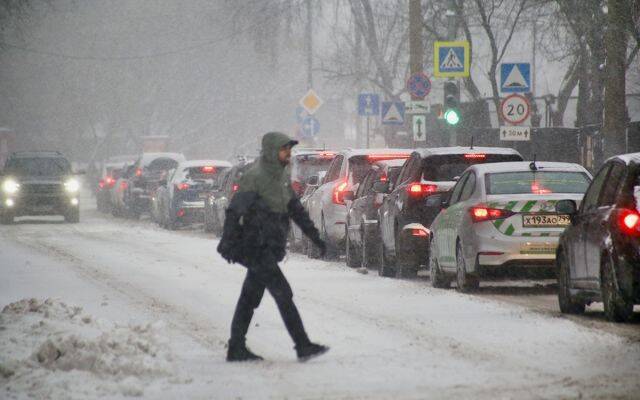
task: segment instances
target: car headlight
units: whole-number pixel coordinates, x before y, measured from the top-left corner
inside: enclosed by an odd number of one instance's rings
[[[80,184],[78,180],[72,178],[68,180],[64,183],[65,189],[68,193],[74,193],[78,192],[80,188]]]
[[[20,186],[19,183],[12,179],[7,179],[3,182],[2,186],[2,190],[7,194],[14,194],[18,191]]]

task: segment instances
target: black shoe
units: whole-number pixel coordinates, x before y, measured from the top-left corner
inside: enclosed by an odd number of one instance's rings
[[[248,349],[244,343],[241,344],[235,345],[229,344],[226,361],[231,362],[256,361],[264,360],[263,358],[253,353]]]
[[[296,350],[299,361],[303,362],[315,357],[316,357],[325,353],[329,350],[329,347],[313,343],[309,343],[309,344],[301,346],[296,346]]]

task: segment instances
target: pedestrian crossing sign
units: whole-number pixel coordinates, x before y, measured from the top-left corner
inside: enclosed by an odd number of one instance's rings
[[[443,78],[469,77],[470,71],[470,49],[469,42],[465,41],[456,41],[452,42],[436,41],[434,44],[434,77]]]

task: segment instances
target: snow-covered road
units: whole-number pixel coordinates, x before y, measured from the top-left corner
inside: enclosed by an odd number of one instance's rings
[[[0,227],[0,307],[25,298],[59,299],[26,312],[16,305],[0,314],[0,397],[7,398],[78,398],[143,396],[147,398],[287,398],[291,399],[554,398],[640,398],[640,343],[624,335],[617,335],[547,313],[534,312],[525,306],[501,301],[494,296],[465,295],[431,288],[425,281],[383,279],[374,274],[362,275],[339,264],[312,260],[294,254],[282,266],[293,288],[298,307],[312,340],[332,346],[329,354],[305,364],[298,363],[272,298],[266,296],[254,319],[248,338],[249,346],[269,361],[255,364],[227,364],[224,359],[230,321],[244,273],[241,267],[227,264],[214,252],[217,241],[198,232],[166,232],[146,222],[115,220],[86,209],[81,224],[72,225],[41,219],[23,221],[15,225]],[[65,352],[48,361],[34,354],[48,338],[55,344],[76,334],[92,345],[75,345],[84,351],[115,352],[96,357],[103,361],[62,368]],[[104,360],[126,362],[126,356],[132,359],[126,374],[104,368]],[[144,351],[116,352],[117,343],[131,343],[139,340]],[[70,311],[59,302],[82,307],[81,311]]]

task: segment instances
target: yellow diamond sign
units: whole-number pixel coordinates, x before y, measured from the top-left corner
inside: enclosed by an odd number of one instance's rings
[[[314,114],[321,106],[323,104],[323,100],[319,97],[313,89],[309,89],[309,91],[301,98],[299,103],[307,112],[310,115]]]

